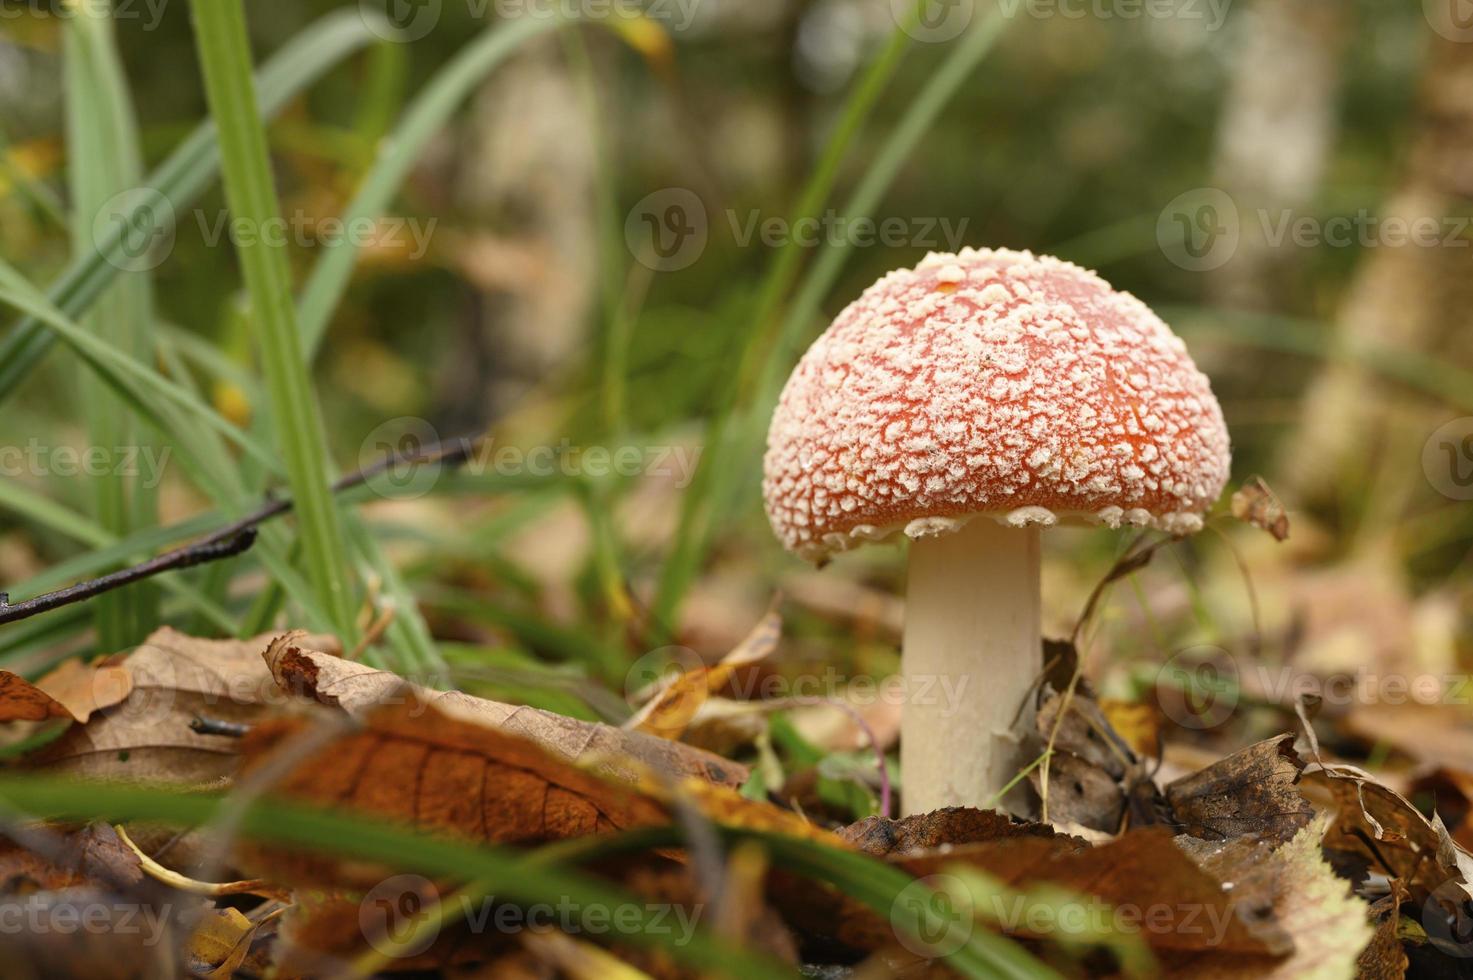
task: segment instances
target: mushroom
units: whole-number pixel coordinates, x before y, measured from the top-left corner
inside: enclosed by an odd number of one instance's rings
[[[1148,526],[1181,535],[1196,531],[1226,482],[1230,460],[1228,435],[1217,400],[1180,339],[1141,301],[1112,287],[1092,272],[1055,258],[1005,250],[965,249],[960,254],[931,254],[915,268],[890,272],[849,305],[804,355],[788,380],[771,422],[764,464],[764,497],[769,520],[785,548],[816,564],[861,543],[904,535],[910,543],[902,663],[906,691],[900,747],[904,810],[913,814],[951,805],[988,805],[1026,764],[1020,733],[1033,725],[1030,692],[1041,676],[1040,529],[1060,523]]]

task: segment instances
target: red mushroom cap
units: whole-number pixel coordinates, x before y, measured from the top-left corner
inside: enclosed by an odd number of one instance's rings
[[[912,536],[949,532],[979,514],[1020,526],[1064,520],[1152,526],[1183,534],[1201,529],[1201,514],[1219,497],[1230,468],[1229,438],[1218,403],[1178,337],[1141,301],[1111,287],[1094,273],[1054,258],[1004,250],[964,250],[959,254],[931,254],[916,269],[890,272],[847,307],[804,355],[787,383],[770,425],[763,491],[769,518],[784,546],[811,560],[900,531]]]

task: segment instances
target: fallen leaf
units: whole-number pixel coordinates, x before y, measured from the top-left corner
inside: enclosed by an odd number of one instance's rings
[[[1287,841],[1312,821],[1313,809],[1297,788],[1304,766],[1293,747],[1293,736],[1286,734],[1252,745],[1196,773],[1167,784],[1163,793],[1177,823],[1191,836],[1209,840],[1229,839],[1252,834],[1271,842]]]
[[[757,664],[769,657],[776,650],[781,634],[782,621],[776,610],[772,608],[758,623],[749,634],[718,663],[709,667],[702,666],[683,671],[659,686],[638,712],[625,723],[625,729],[643,732],[667,739],[679,739],[707,699],[726,685],[737,670]]]
[[[253,923],[239,910],[232,908],[205,909],[187,940],[185,952],[192,972],[197,976],[229,978],[248,952],[250,939],[255,930]]]
[[[285,797],[375,814],[421,829],[475,841],[529,844],[645,826],[668,826],[673,799],[678,795],[692,801],[702,814],[718,822],[806,837],[837,844],[837,839],[796,815],[697,778],[673,779],[669,773],[655,774],[631,759],[586,751],[571,757],[564,750],[487,723],[482,715],[443,696],[432,703],[416,701],[386,705],[365,714],[358,729],[334,738],[293,765],[273,786]],[[313,728],[308,718],[286,717],[257,724],[244,740],[242,777],[298,749]],[[294,883],[317,880],[288,859],[283,865],[268,862],[278,879]]]
[[[79,659],[74,658],[66,661],[36,682],[36,686],[62,704],[76,721],[86,723],[94,712],[114,706],[126,699],[132,690],[132,676],[126,667],[115,664],[86,665]]]
[[[1353,895],[1346,881],[1337,877],[1319,853],[1326,822],[1321,820],[1304,827],[1287,842],[1266,851],[1263,843],[1243,838],[1219,844],[1203,862],[1204,867],[1230,887],[1229,895],[1241,891],[1256,896],[1271,896],[1272,908],[1260,906],[1261,898],[1245,904],[1244,913],[1275,924],[1275,928],[1292,940],[1292,949],[1286,958],[1239,953],[1223,948],[1185,954],[1166,953],[1161,957],[1164,976],[1189,980],[1329,980],[1354,977],[1358,958],[1374,937],[1374,929],[1368,920],[1368,905]]]
[[[1392,893],[1371,907],[1371,919],[1377,922],[1373,939],[1362,952],[1357,962],[1357,980],[1401,980],[1406,974],[1409,962],[1400,938],[1401,904],[1407,895],[1404,887],[1397,881]]]
[[[999,811],[964,807],[950,807],[928,813],[908,816],[897,820],[879,816],[871,816],[838,831],[838,836],[846,842],[864,852],[879,857],[953,845],[980,843],[1014,837],[1031,836],[1057,840],[1064,849],[1076,849],[1087,846],[1083,840],[1059,833],[1047,825],[1019,820]]]
[[[581,762],[597,756],[628,778],[638,778],[640,768],[678,778],[689,776],[728,786],[738,786],[748,778],[748,767],[694,748],[641,733],[583,721],[525,706],[515,706],[477,698],[458,692],[439,692],[413,685],[398,676],[313,649],[306,635],[294,632],[275,638],[264,651],[265,664],[281,689],[318,703],[339,708],[360,719],[387,702],[422,702],[439,706],[476,722],[534,742],[568,762]],[[638,765],[628,766],[623,760],[631,760]]]
[[[1247,480],[1241,488],[1234,493],[1231,499],[1231,509],[1234,517],[1270,533],[1275,539],[1282,542],[1289,537],[1290,529],[1287,514],[1281,502],[1263,479],[1255,475]]]
[[[201,640],[164,626],[116,665],[128,673],[130,689],[124,699],[93,714],[85,724],[72,726],[63,736],[25,759],[29,766],[92,777],[207,785],[227,777],[236,765],[237,738],[197,733],[189,726],[199,716],[246,725],[262,717],[270,706],[285,699],[260,657],[271,637],[263,636],[248,640]],[[313,641],[328,648],[335,643],[327,637]]]
[[[98,821],[70,833],[47,829],[41,831],[59,845],[58,853],[43,857],[8,839],[0,838],[0,895],[22,895],[38,891],[55,892],[80,887],[120,890],[138,885],[144,877],[137,854],[125,844],[110,825]]]
[[[53,718],[65,718],[72,716],[64,705],[20,676],[7,671],[0,671],[0,721],[42,721]]]

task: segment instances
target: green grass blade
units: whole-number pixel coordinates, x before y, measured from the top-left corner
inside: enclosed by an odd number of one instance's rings
[[[354,603],[344,571],[343,534],[329,486],[326,439],[306,363],[292,299],[289,269],[284,248],[260,235],[235,246],[248,292],[272,409],[271,414],[293,495],[307,573],[319,600],[346,645],[357,635]],[[192,0],[194,27],[208,101],[218,129],[222,171],[227,201],[234,219],[258,230],[279,217],[280,208],[271,173],[266,138],[252,84],[250,54],[241,0]]]
[[[126,226],[147,229],[172,227],[176,212],[191,205],[216,177],[219,169],[219,155],[213,123],[202,123],[143,184],[157,193],[137,195],[108,234],[100,235],[94,250],[75,258],[46,294],[66,314],[74,317],[86,311],[120,272]],[[390,29],[383,19],[370,23],[368,13],[356,6],[325,16],[295,36],[263,67],[258,77],[258,93],[262,116],[271,117],[345,57],[381,37]],[[0,345],[0,402],[11,396],[55,341],[51,333],[32,316],[19,321]]]
[[[654,947],[678,962],[695,969],[734,978],[794,977],[796,973],[778,962],[715,939],[698,927],[685,942],[672,942],[657,925],[645,902],[592,876],[555,867],[500,847],[480,846],[431,837],[358,816],[266,800],[231,815],[245,837],[282,846],[361,859],[457,881],[479,880],[501,899],[517,903],[627,910],[640,928],[618,934],[619,941]],[[39,777],[0,777],[0,805],[12,814],[62,819],[104,818],[110,822],[153,821],[196,826],[220,818],[233,803],[226,797],[182,793],[151,787]]]
[[[143,172],[135,119],[115,44],[110,4],[81,6],[63,26],[68,175],[72,206],[71,235],[75,254],[83,254],[92,244],[95,216],[101,214],[113,197],[137,185]],[[153,299],[147,270],[125,272],[105,293],[106,313],[91,312],[81,325],[138,358],[148,353]],[[134,528],[157,523],[155,490],[112,466],[91,481],[99,524],[115,536],[124,537]],[[142,638],[154,625],[157,612],[153,584],[141,584],[101,595],[94,604],[99,645],[104,649],[120,649]],[[112,392],[84,382],[80,387],[92,447],[106,453],[138,448],[138,425]]]

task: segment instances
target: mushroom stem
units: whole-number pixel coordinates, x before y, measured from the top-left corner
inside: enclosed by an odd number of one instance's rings
[[[1032,724],[1032,704],[1020,712],[1042,667],[1040,609],[1040,544],[1038,527],[1013,528],[981,515],[953,533],[916,539],[910,546],[902,664],[908,695],[901,722],[901,761],[904,811],[909,814],[929,812],[948,805],[986,805],[1026,764],[1019,735]]]

